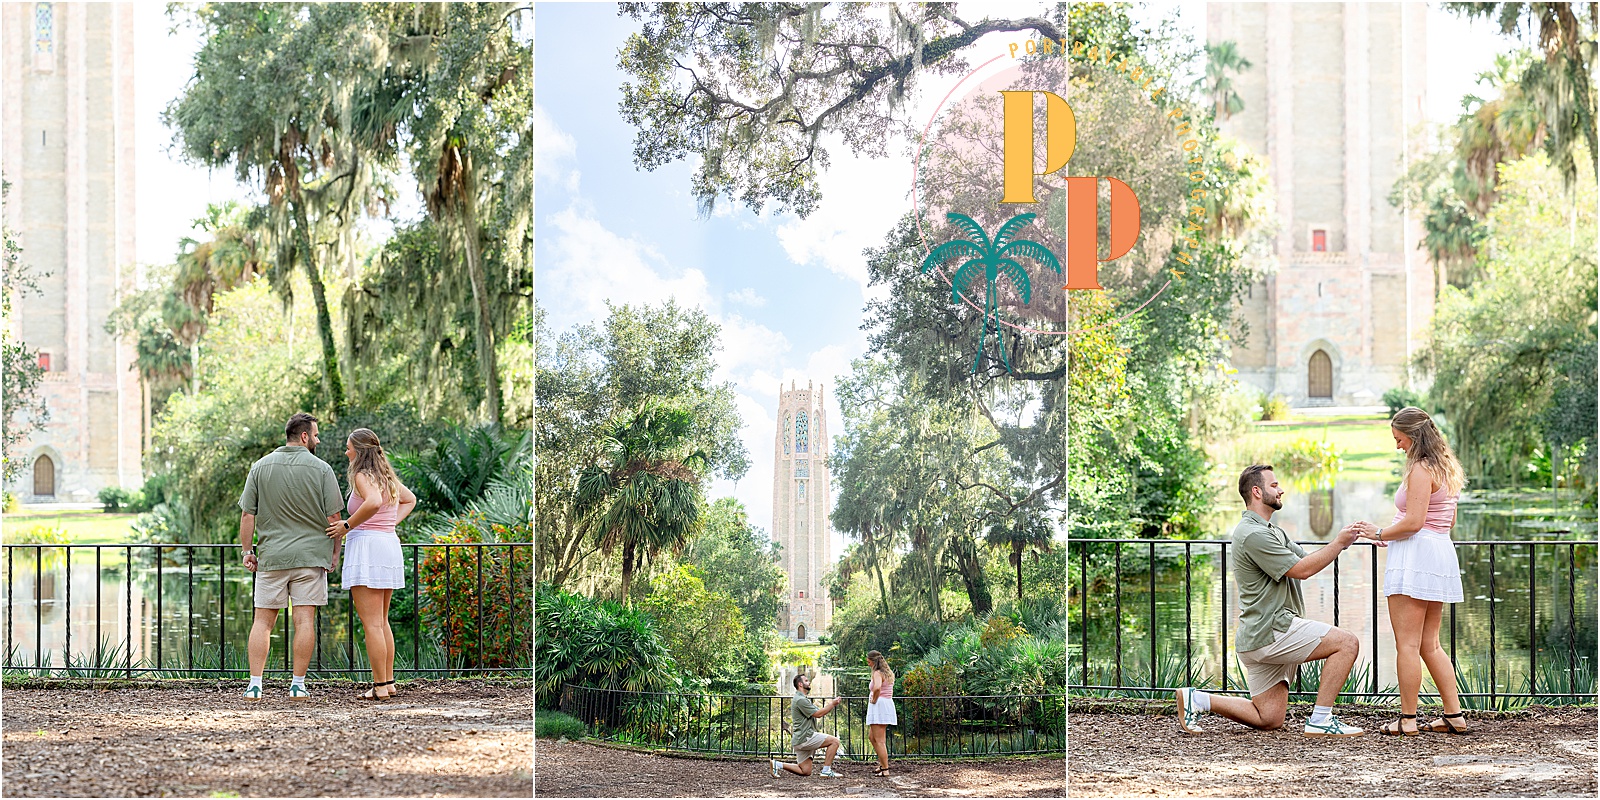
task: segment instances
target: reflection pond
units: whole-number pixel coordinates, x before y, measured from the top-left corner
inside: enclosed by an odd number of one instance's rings
[[[1597,636],[1595,511],[1570,505],[1557,507],[1552,496],[1486,492],[1462,498],[1453,535],[1462,572],[1466,601],[1447,607],[1440,640],[1457,664],[1462,691],[1501,694],[1593,693]],[[1242,689],[1242,672],[1233,658],[1238,596],[1229,551],[1225,562],[1221,545],[1175,541],[1154,544],[1154,571],[1150,570],[1152,544],[1114,544],[1074,541],[1068,563],[1070,592],[1069,681],[1074,686],[1167,687],[1190,685]],[[1384,695],[1396,691],[1395,652],[1386,603],[1380,594],[1387,551],[1358,543],[1303,586],[1307,617],[1335,624],[1359,636],[1361,649],[1350,688]],[[1296,542],[1327,542],[1345,525],[1362,519],[1386,526],[1393,518],[1395,481],[1345,481],[1328,488],[1289,492],[1274,519]],[[1227,539],[1242,512],[1236,495],[1222,497],[1204,523],[1206,539]],[[1315,675],[1309,675],[1294,689],[1315,692]],[[1087,626],[1084,622],[1084,578],[1088,581]],[[1500,701],[1469,701],[1469,708],[1505,703]],[[1466,542],[1518,542],[1491,546]],[[1424,693],[1433,689],[1424,671]],[[1231,669],[1223,676],[1224,652]]]

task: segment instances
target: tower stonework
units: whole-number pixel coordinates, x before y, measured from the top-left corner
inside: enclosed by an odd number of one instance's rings
[[[1249,288],[1235,314],[1231,362],[1241,381],[1263,392],[1282,395],[1294,406],[1380,406],[1383,392],[1409,383],[1408,368],[1434,307],[1436,273],[1418,244],[1423,233],[1418,213],[1389,204],[1388,196],[1418,141],[1425,106],[1427,5],[1377,1],[1373,3],[1211,3],[1206,6],[1208,43],[1233,42],[1252,66],[1230,77],[1245,107],[1221,122],[1222,131],[1265,157],[1275,195],[1279,231],[1271,251],[1276,270]]]
[[[9,333],[38,355],[45,370],[39,389],[50,413],[49,423],[17,446],[14,456],[23,462],[20,477],[5,487],[25,502],[93,501],[101,487],[140,487],[143,399],[131,345],[106,332],[106,320],[118,301],[120,289],[135,284],[134,16],[132,3],[5,3],[0,10],[1,171],[10,185],[4,208],[6,226],[17,236],[40,292],[23,295],[13,307]]]
[[[780,385],[775,448],[773,538],[780,546],[780,562],[790,581],[786,605],[781,609],[779,623],[786,637],[796,640],[813,640],[828,629],[832,609],[822,577],[832,563],[830,514],[831,494],[827,462],[827,430],[822,387],[796,389],[793,382],[788,390]]]

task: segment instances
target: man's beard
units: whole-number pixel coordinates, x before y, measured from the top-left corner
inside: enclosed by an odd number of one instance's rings
[[[1275,510],[1282,510],[1283,507],[1282,496],[1281,494],[1269,501],[1265,501],[1267,506]]]
[[[316,450],[316,442],[307,442],[306,446],[308,450],[311,454],[315,454]]]

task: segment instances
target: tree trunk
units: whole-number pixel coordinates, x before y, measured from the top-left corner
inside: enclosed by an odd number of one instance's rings
[[[317,264],[315,252],[309,235],[309,226],[303,204],[290,200],[293,211],[296,233],[297,247],[311,285],[317,317],[317,322],[322,348],[324,378],[336,413],[341,413],[345,406],[344,388],[338,363],[325,289]]]
[[[488,304],[486,281],[482,263],[481,245],[476,217],[476,200],[470,155],[462,151],[463,170],[466,181],[465,189],[457,199],[456,210],[458,234],[462,240],[474,300],[475,336],[480,375],[485,391],[489,421],[498,424],[501,420],[501,400],[497,369],[497,357]]]
[[[883,616],[887,618],[890,614],[885,582],[883,576],[881,561],[872,529],[869,524],[865,530],[870,554],[880,593],[880,598]]]
[[[622,555],[621,586],[621,600],[625,607],[631,607],[631,600],[629,592],[634,568],[634,542],[630,539],[624,541]]]
[[[953,541],[957,566],[974,615],[988,614],[993,609],[993,601],[984,578],[981,561],[977,557],[976,543],[970,538],[964,536]]]
[[[1016,576],[1017,600],[1020,605],[1023,598],[1022,589],[1022,563],[1023,547],[1019,544],[1014,546],[1013,558],[1016,569]]]

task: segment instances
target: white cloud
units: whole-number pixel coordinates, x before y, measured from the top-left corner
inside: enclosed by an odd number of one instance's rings
[[[735,292],[729,293],[726,298],[731,302],[753,308],[759,308],[765,306],[767,302],[766,298],[758,294],[751,288],[746,288]]]
[[[552,324],[560,328],[605,317],[607,303],[658,303],[670,297],[685,306],[711,308],[711,299],[705,274],[696,268],[676,271],[652,245],[611,232],[577,203],[549,218],[549,225],[554,232],[538,265],[541,305],[550,310]]]
[[[868,279],[863,249],[881,245],[886,235],[910,208],[910,187],[909,158],[855,158],[841,141],[828,144],[835,164],[818,179],[825,201],[806,219],[785,215],[776,232],[780,243],[789,257],[799,265],[818,265],[856,282],[866,294]]]
[[[568,165],[576,158],[576,144],[574,138],[560,129],[548,115],[541,106],[534,104],[535,181],[561,182],[570,191],[576,192],[579,175],[578,170],[568,169]]]

